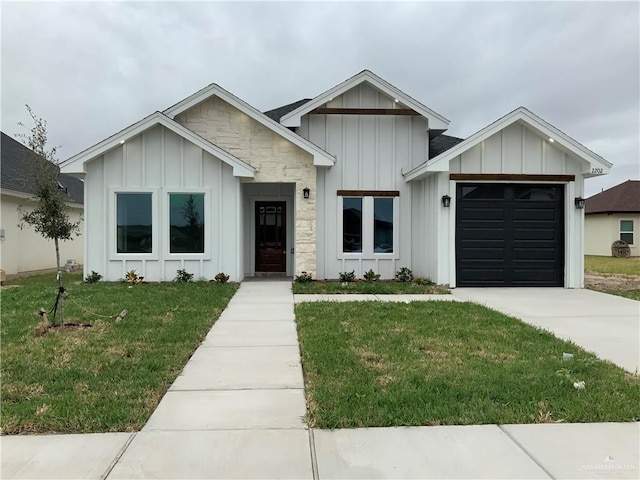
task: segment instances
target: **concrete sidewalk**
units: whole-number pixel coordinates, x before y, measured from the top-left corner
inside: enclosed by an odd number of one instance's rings
[[[245,281],[163,399],[141,432],[81,435],[1,436],[1,478],[89,478],[93,479],[152,478],[486,478],[638,478],[640,462],[640,423],[451,426],[308,430],[303,421],[306,408],[290,281]],[[386,296],[383,301],[411,301],[416,297]],[[448,295],[440,300],[456,301],[461,295]],[[339,301],[355,300],[354,296],[340,295]]]

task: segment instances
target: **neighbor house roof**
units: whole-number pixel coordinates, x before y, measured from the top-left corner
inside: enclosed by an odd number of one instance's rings
[[[335,163],[335,157],[287,128],[242,100],[216,84],[211,84],[162,112],[172,118],[214,96],[218,97],[227,103],[233,106],[251,118],[277,134],[293,143],[313,156],[314,165],[319,166],[333,166]]]
[[[449,162],[458,156],[511,125],[518,123],[526,127],[554,144],[556,148],[584,162],[584,177],[587,178],[600,175],[608,174],[613,165],[604,159],[524,107],[520,107],[497,120],[446,151],[407,172],[403,172],[406,182],[416,180],[436,172],[444,172],[449,171]]]
[[[27,147],[4,133],[0,132],[1,187],[4,193],[8,191],[29,196],[35,194],[28,181],[29,156],[36,154]],[[51,168],[55,169],[58,174],[58,181],[65,190],[68,198],[68,202],[81,205],[83,204],[84,184],[81,180],[71,176],[60,173],[60,168],[51,162]]]
[[[640,180],[627,180],[627,181],[606,190],[586,199],[585,204],[585,214],[606,213],[640,213]]]
[[[194,144],[232,167],[234,176],[245,177],[253,177],[255,172],[253,167],[217,146],[160,112],[156,112],[97,144],[70,158],[61,164],[61,169],[67,173],[73,173],[77,174],[85,172],[85,164],[135,137],[157,125],[161,125]]]
[[[379,91],[396,100],[400,104],[405,107],[413,110],[428,120],[428,129],[441,131],[447,129],[450,122],[444,117],[411,97],[368,70],[363,71],[319,95],[295,109],[282,116],[280,122],[287,127],[299,127],[301,123],[301,117],[349,90],[363,83],[367,83]]]

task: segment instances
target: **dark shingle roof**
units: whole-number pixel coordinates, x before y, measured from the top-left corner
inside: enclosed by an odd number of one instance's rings
[[[613,187],[586,199],[585,204],[585,214],[604,213],[640,213],[640,180],[627,180],[627,181]]]
[[[450,149],[464,140],[460,138],[446,135],[443,134],[436,137],[429,141],[429,159],[431,159]]]
[[[28,165],[27,158],[33,152],[24,145],[2,132],[0,132],[0,154],[1,188],[18,192],[29,194],[33,193],[26,179],[25,165]],[[84,184],[81,180],[68,175],[59,173],[59,167],[52,164],[52,167],[58,171],[58,180],[61,185],[67,189],[68,201],[72,203],[83,204]]]
[[[262,112],[267,116],[278,123],[282,117],[288,113],[296,109],[312,100],[313,99],[303,99],[284,106],[282,106],[268,111]]]

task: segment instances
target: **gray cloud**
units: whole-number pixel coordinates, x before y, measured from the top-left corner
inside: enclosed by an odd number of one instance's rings
[[[367,67],[452,121],[449,134],[467,136],[522,104],[616,165],[610,175],[587,182],[589,195],[630,178],[640,178],[639,151],[640,19],[638,2],[517,2],[295,3],[145,2],[123,3],[70,3],[2,2],[2,130],[9,134],[19,131],[17,121],[28,121],[24,104],[29,103],[39,115],[48,120],[51,143],[62,146],[61,158],[69,157],[156,110],[162,110],[213,81],[262,110],[318,94]]]

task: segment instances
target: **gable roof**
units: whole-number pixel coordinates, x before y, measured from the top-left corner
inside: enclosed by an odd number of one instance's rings
[[[359,85],[366,82],[378,90],[392,98],[396,99],[428,120],[428,126],[430,130],[446,130],[449,124],[449,120],[419,102],[368,70],[363,71],[319,95],[314,98],[310,101],[282,116],[279,122],[288,127],[299,127],[301,123],[301,117],[334,98]]]
[[[1,189],[30,196],[35,194],[28,180],[28,173],[24,170],[30,166],[29,157],[36,154],[31,149],[2,132],[0,132],[0,161],[1,181],[0,185]],[[56,165],[50,162],[51,168],[56,170],[59,184],[63,187],[67,196],[67,201],[79,205],[83,205],[84,188],[84,184],[81,180],[71,176],[60,173],[60,168]]]
[[[567,153],[582,160],[587,163],[589,168],[585,170],[584,178],[608,174],[613,165],[604,159],[524,107],[519,107],[446,151],[403,174],[407,182],[421,178],[435,172],[444,172],[449,171],[449,162],[456,157],[469,150],[483,141],[507,127],[515,123],[524,125],[542,137],[553,139],[554,146]]]
[[[606,213],[640,213],[640,180],[628,180],[624,182],[586,199],[585,204],[585,214]]]
[[[219,98],[233,106],[270,130],[293,143],[313,156],[315,166],[333,166],[335,163],[335,157],[302,137],[296,134],[224,89],[216,84],[211,84],[162,112],[172,118],[214,96]]]
[[[63,172],[76,174],[85,172],[84,164],[119,146],[127,141],[156,126],[161,125],[194,144],[232,167],[234,176],[243,177],[254,177],[255,169],[251,166],[166,116],[160,112],[155,112],[147,117],[70,158],[60,165]]]
[[[281,117],[303,105],[312,100],[307,98],[270,110],[263,112],[266,116],[277,122],[280,122]]]

